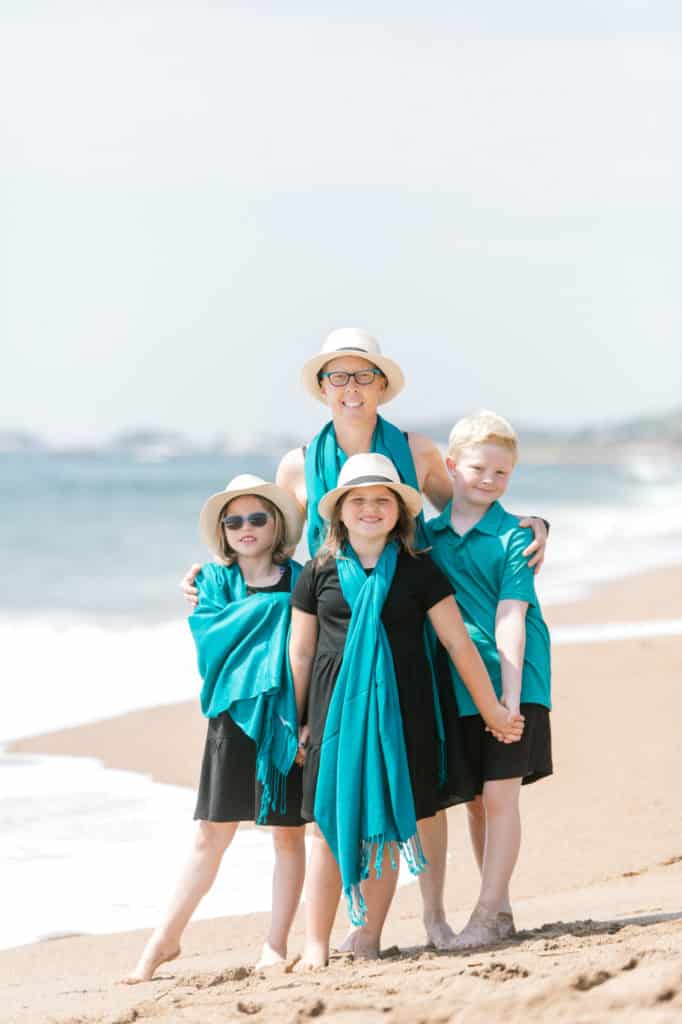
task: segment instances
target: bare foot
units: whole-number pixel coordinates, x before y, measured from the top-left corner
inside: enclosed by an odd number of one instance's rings
[[[155,972],[161,964],[173,961],[180,956],[181,951],[179,947],[172,951],[168,951],[150,940],[135,968],[132,972],[120,981],[124,984],[133,985],[151,980]]]
[[[498,912],[497,917],[497,932],[500,940],[505,940],[516,935],[516,930],[512,912]]]
[[[267,968],[284,964],[286,962],[285,957],[280,954],[266,942],[263,947],[260,957],[254,967],[255,970],[262,970]]]
[[[353,953],[353,943],[354,937],[359,928],[353,926],[341,944],[336,949],[332,950],[337,953]]]
[[[452,949],[457,937],[453,930],[444,918],[437,919],[425,924],[427,939],[427,946],[439,950],[448,950]]]
[[[366,931],[363,927],[356,927],[351,930],[337,950],[340,953],[349,953],[358,958],[371,959],[378,959],[380,950],[380,940]]]
[[[498,915],[496,911],[490,911],[479,903],[474,909],[466,926],[457,936],[452,948],[456,950],[492,945],[500,941],[500,936],[498,930]]]
[[[303,954],[292,967],[292,970],[297,973],[306,971],[322,969],[328,967],[329,949],[317,944],[309,944],[304,950]]]

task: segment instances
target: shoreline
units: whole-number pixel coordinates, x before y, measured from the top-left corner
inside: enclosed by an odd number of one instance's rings
[[[319,975],[253,974],[249,968],[263,935],[266,913],[199,920],[188,927],[182,959],[159,971],[162,978],[131,990],[113,983],[135,960],[146,930],[55,939],[0,951],[7,982],[0,983],[0,1002],[12,1008],[11,1024],[75,1021],[108,1024],[151,1016],[206,1024],[245,1019],[240,1004],[258,1005],[256,1020],[294,1021],[321,997],[327,1017],[345,1021],[350,1009],[345,989],[366,1008],[387,1004],[381,1020],[403,1024],[414,1021],[490,1021],[497,1012],[507,1020],[610,1019],[663,1021],[674,1017],[650,1016],[652,1006],[675,1015],[682,1006],[682,884],[682,842],[680,838],[678,780],[682,775],[677,708],[682,670],[682,637],[668,636],[557,646],[554,651],[554,777],[523,789],[524,844],[512,888],[518,926],[527,931],[502,949],[464,955],[427,953],[423,948],[419,886],[400,888],[385,931],[385,946],[399,945],[403,953],[372,964],[345,960]],[[195,701],[130,712],[110,719],[5,744],[7,751],[96,757],[111,767],[140,772],[164,783],[194,786],[206,728]],[[602,584],[587,600],[545,609],[550,626],[682,618],[682,566]],[[477,893],[477,874],[469,848],[463,807],[449,811],[449,866],[445,901],[454,926],[462,926]],[[300,911],[292,933],[291,953],[301,948],[302,919]],[[595,977],[608,976],[584,988],[577,987],[579,976]],[[337,938],[345,929],[343,908],[335,925]],[[625,970],[625,951],[640,966]],[[445,1015],[444,993],[449,993],[452,1017]],[[680,977],[669,980],[673,962]],[[362,1022],[375,1019],[367,1008]],[[399,1001],[385,993],[400,990]],[[659,1001],[663,989],[673,994]]]

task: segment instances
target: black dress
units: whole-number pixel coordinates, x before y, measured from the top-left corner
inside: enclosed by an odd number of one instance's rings
[[[439,661],[437,675],[442,714],[445,727],[448,760],[446,784],[438,788],[438,741],[431,675],[423,639],[423,632],[427,611],[453,592],[450,582],[428,556],[413,557],[401,550],[381,616],[393,655],[410,774],[417,820],[432,816],[442,808],[473,798],[476,790],[459,735],[459,722],[453,688],[446,661]],[[341,663],[351,612],[341,590],[335,559],[330,558],[319,566],[313,560],[306,564],[292,595],[292,607],[317,616],[319,628],[317,647],[309,686],[307,719],[310,730],[310,743],[303,772],[302,816],[314,821],[314,805],[321,746],[329,704]]]
[[[197,797],[194,819],[218,822],[255,821],[260,804],[262,788],[256,779],[256,744],[235,723],[229,713],[226,711],[209,720]],[[299,826],[306,824],[300,814],[302,790],[302,774],[300,766],[294,764],[287,778],[286,795],[286,814],[270,812],[266,825]],[[247,587],[248,593],[290,592],[291,586],[291,571],[289,566],[274,586],[259,588]]]

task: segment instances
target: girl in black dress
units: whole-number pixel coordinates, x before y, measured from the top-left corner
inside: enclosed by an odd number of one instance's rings
[[[304,519],[295,499],[282,489],[255,476],[243,475],[234,478],[224,491],[212,496],[205,504],[200,517],[201,535],[220,563],[203,567],[199,606],[193,620],[206,607],[220,660],[223,642],[229,659],[229,641],[222,615],[230,616],[230,580],[235,581],[241,595],[290,593],[293,577],[301,568],[287,557],[287,551],[298,543]],[[195,908],[214,882],[224,853],[234,838],[240,821],[254,821],[259,812],[263,791],[256,779],[257,744],[236,723],[227,709],[209,718],[195,817],[198,822],[193,848],[164,919],[148,941],[135,969],[125,980],[130,984],[150,980],[159,965],[180,955],[180,938]],[[266,822],[272,829],[275,857],[271,924],[259,963],[262,968],[285,959],[288,935],[300,898],[305,870],[304,822],[301,816],[301,768],[295,764],[286,779],[286,813],[268,812]],[[199,662],[205,680],[201,706],[209,716],[219,700],[204,708],[207,675],[199,646]],[[235,675],[227,671],[224,684],[228,689]],[[296,748],[296,724],[292,714],[293,744]],[[248,599],[241,604],[255,612]],[[288,622],[288,601],[282,613]]]
[[[426,555],[416,555],[412,547],[414,519],[421,507],[421,495],[401,482],[391,461],[378,454],[352,455],[341,470],[339,486],[324,496],[319,508],[331,525],[324,548],[315,560],[307,563],[294,590],[290,655],[299,719],[307,721],[301,735],[307,749],[303,773],[303,817],[314,822],[323,810],[326,821],[328,809],[316,805],[316,791],[328,712],[343,663],[347,636],[353,628],[352,615],[339,579],[339,560],[356,557],[369,579],[390,541],[396,541],[399,551],[381,614],[393,660],[409,779],[417,822],[436,814],[442,805],[439,789],[439,752],[432,679],[422,635],[427,616],[468,686],[487,724],[502,739],[512,741],[522,735],[522,718],[511,716],[497,700],[485,668],[464,626],[447,579]],[[328,962],[330,935],[341,891],[341,875],[328,841],[316,825],[308,870],[306,905],[306,945],[299,967],[321,967]],[[381,934],[397,880],[388,844],[378,857],[380,870],[366,871],[361,888],[366,906],[366,921],[354,932],[353,952],[363,956],[378,956]]]

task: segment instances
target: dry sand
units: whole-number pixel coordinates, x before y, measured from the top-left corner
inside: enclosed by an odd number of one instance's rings
[[[524,844],[513,887],[519,938],[489,951],[463,955],[433,953],[423,950],[418,886],[400,889],[385,932],[386,956],[371,964],[336,958],[327,971],[304,976],[280,971],[257,975],[250,970],[263,935],[265,915],[197,922],[186,931],[182,958],[161,970],[158,980],[130,989],[115,982],[134,962],[147,932],[62,939],[0,952],[0,1020],[3,1024],[113,1022],[153,1019],[201,1024],[244,1020],[294,1022],[318,1017],[341,1022],[405,1024],[416,1022],[553,1021],[682,1021],[682,712],[682,638],[668,637],[555,648],[554,657],[555,776],[523,790]],[[109,766],[146,771],[160,781],[194,785],[205,727],[195,707],[183,704],[140,712],[18,743],[12,749],[98,756]],[[551,624],[682,617],[682,569],[670,569],[603,586],[587,601],[550,610]],[[453,925],[462,926],[476,894],[477,880],[466,838],[463,808],[451,810],[447,903]],[[300,915],[291,938],[292,954],[302,947]],[[335,934],[344,932],[345,913],[339,912]]]

